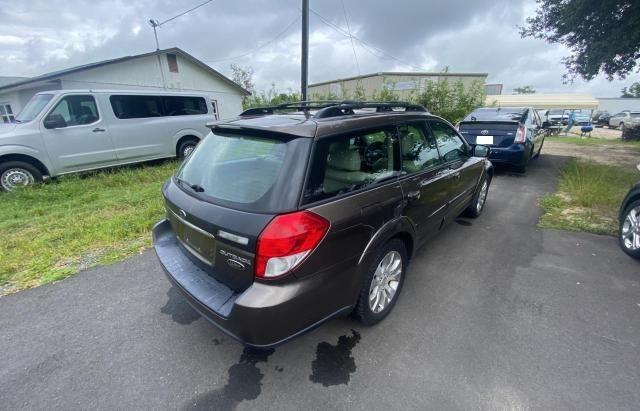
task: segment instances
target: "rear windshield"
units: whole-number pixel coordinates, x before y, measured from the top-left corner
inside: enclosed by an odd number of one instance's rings
[[[244,135],[212,133],[201,142],[191,156],[185,161],[176,174],[176,181],[189,191],[196,192],[203,197],[215,203],[258,212],[268,212],[295,207],[300,184],[297,190],[295,185],[296,175],[304,173],[304,164],[299,164],[297,168],[303,171],[290,172],[294,158],[307,158],[296,152],[301,150],[299,140],[307,139],[288,140]],[[286,186],[286,193],[283,193],[283,186]]]
[[[527,108],[487,108],[483,109],[479,109],[475,110],[462,121],[515,121],[524,122],[526,118],[527,112]]]

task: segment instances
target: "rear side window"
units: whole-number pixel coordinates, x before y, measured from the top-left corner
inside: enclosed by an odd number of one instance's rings
[[[439,121],[430,121],[429,125],[437,144],[440,154],[445,162],[449,162],[466,159],[468,157],[466,149],[466,146],[453,128],[447,124]]]
[[[431,136],[427,134],[424,124],[413,124],[409,125],[402,125],[398,128],[400,137],[400,141],[402,165],[403,172],[411,173],[423,170],[438,165],[440,161],[438,151],[435,140]]]
[[[166,115],[171,116],[196,115],[207,114],[207,104],[204,98],[200,97],[174,96],[164,96]]]
[[[302,202],[307,203],[328,198],[350,192],[380,182],[396,175],[397,169],[394,159],[394,145],[395,127],[362,133],[345,135],[320,140],[316,143],[309,177]]]
[[[162,100],[160,96],[128,95],[112,95],[110,98],[110,102],[114,113],[117,118],[124,119],[158,117],[162,116]]]
[[[176,177],[188,185],[197,185],[203,190],[203,194],[213,199],[240,204],[250,204],[258,201],[269,192],[279,178],[284,160],[287,153],[287,144],[279,140],[247,136],[225,135],[211,134],[202,141],[194,152],[178,171]]]
[[[63,119],[67,127],[90,124],[98,121],[99,116],[95,100],[92,95],[71,95],[63,98],[59,101],[51,112],[47,115],[47,119],[51,119],[55,117]]]

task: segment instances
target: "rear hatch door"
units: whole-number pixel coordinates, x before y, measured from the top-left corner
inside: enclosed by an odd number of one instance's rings
[[[459,130],[462,135],[469,144],[479,144],[497,147],[505,148],[510,146],[514,143],[514,139],[519,125],[517,121],[488,121],[464,122],[459,123]]]
[[[241,291],[249,287],[254,281],[254,267],[258,236],[275,215],[296,210],[306,167],[299,159],[306,159],[311,142],[310,138],[294,138],[290,136],[235,131],[231,133],[217,132],[206,137],[163,189],[167,218],[178,241],[185,254],[197,265],[215,279],[234,290]]]

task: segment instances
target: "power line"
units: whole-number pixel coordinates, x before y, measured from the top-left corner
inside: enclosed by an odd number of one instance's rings
[[[379,58],[383,58],[380,55],[386,56],[401,63],[409,66],[417,70],[424,71],[428,71],[423,68],[402,60],[379,48],[371,45],[367,43],[359,38],[350,34],[340,27],[329,21],[321,15],[314,10],[310,8],[310,11],[315,15],[326,25],[332,28],[341,34],[347,37],[351,37],[355,40],[366,50],[373,55]]]
[[[203,2],[179,14],[175,16],[156,24],[158,27],[164,25],[164,24],[182,16],[203,6],[215,0],[207,0]]]
[[[298,16],[286,26],[285,29],[280,32],[274,37],[268,41],[260,45],[255,48],[241,54],[235,56],[212,60],[201,60],[208,63],[213,63],[217,62],[233,60],[244,57],[250,55],[263,48],[271,44],[284,35],[292,26],[300,21],[301,17]]]
[[[361,73],[357,55],[354,44],[354,40],[350,29],[350,26],[345,6],[344,1],[345,0],[341,0],[342,7],[345,19],[347,26],[348,32],[350,39],[351,44],[358,73],[358,75],[361,75]]]

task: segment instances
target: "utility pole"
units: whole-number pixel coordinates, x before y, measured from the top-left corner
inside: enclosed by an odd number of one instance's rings
[[[308,59],[309,25],[309,0],[302,0],[302,41],[301,64],[301,101],[307,101],[308,73]]]
[[[156,50],[159,50],[159,43],[156,29],[160,26],[157,20],[153,19],[151,19],[150,18],[149,23],[152,27],[153,28],[156,45]]]

